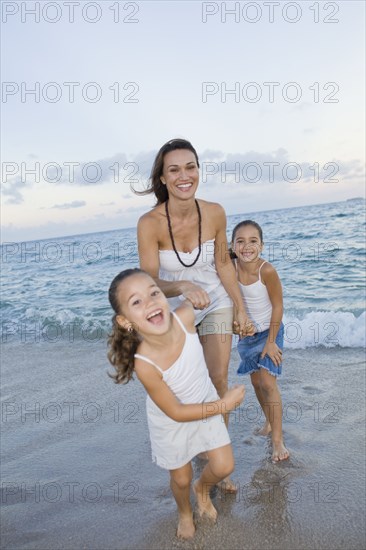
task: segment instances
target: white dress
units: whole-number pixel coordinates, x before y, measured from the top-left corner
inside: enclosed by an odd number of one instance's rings
[[[190,462],[193,457],[202,452],[211,450],[221,447],[230,443],[230,438],[222,415],[220,414],[205,419],[186,422],[177,422],[169,417],[147,396],[146,405],[152,452],[152,458],[159,466],[170,470],[179,468]],[[147,357],[137,354],[135,356],[153,365],[162,375],[165,382],[181,403],[188,404],[193,404],[216,401],[219,397],[211,381],[197,333],[189,333],[177,315],[173,311],[173,315],[185,333],[186,337],[182,352],[178,359],[165,371]]]
[[[210,298],[211,302],[208,307],[203,310],[195,310],[195,325],[199,324],[208,314],[214,311],[232,306],[232,302],[221,282],[216,269],[214,254],[215,246],[215,240],[211,239],[202,243],[201,252],[199,259],[194,266],[187,268],[180,263],[177,258],[174,250],[159,250],[159,259],[160,265],[159,278],[168,281],[174,281],[187,280],[198,285],[207,292]],[[190,264],[195,260],[198,250],[197,246],[191,253],[178,252],[180,256],[185,263]],[[171,309],[176,309],[181,303],[180,297],[168,298]]]

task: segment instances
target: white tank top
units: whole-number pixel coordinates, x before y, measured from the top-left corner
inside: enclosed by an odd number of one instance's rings
[[[266,286],[261,280],[261,276],[260,274],[262,266],[268,262],[264,261],[259,268],[259,280],[249,285],[245,285],[239,282],[240,289],[246,309],[250,318],[256,326],[258,333],[267,330],[270,326],[270,321],[272,313],[272,306]]]
[[[166,370],[162,370],[158,365],[148,358],[139,354],[135,354],[134,357],[142,359],[156,368],[162,375],[164,381],[180,401],[185,404],[203,403],[207,398],[214,399],[218,398],[209,376],[202,348],[197,333],[189,333],[176,313],[171,312],[184,332],[186,336],[185,342],[181,353],[177,360]],[[154,404],[148,396],[149,405]]]
[[[215,242],[214,238],[202,243],[201,254],[195,265],[187,268],[180,263],[177,258],[174,250],[159,250],[159,257],[160,265],[159,278],[168,281],[173,281],[188,280],[204,289],[209,295],[211,302],[208,307],[203,310],[195,310],[195,324],[199,324],[207,314],[215,310],[232,306],[232,302],[225,290],[217,273],[214,256]],[[191,253],[178,252],[183,262],[188,264],[192,263],[196,257],[198,250],[197,246]],[[171,309],[176,309],[181,303],[180,297],[168,298]]]

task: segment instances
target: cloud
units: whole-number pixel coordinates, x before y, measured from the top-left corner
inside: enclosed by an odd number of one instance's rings
[[[20,204],[25,201],[24,200],[23,196],[16,187],[12,189],[10,188],[3,188],[2,190],[2,194],[9,197],[7,201],[6,200],[6,204]]]
[[[71,179],[69,170],[59,183],[69,184],[76,184],[89,186],[92,185],[102,185],[113,181],[116,183],[120,182],[121,175],[127,162],[126,154],[122,153],[119,153],[113,156],[95,160],[84,161],[80,161],[79,166],[75,166],[74,171],[74,183]]]
[[[78,166],[72,167],[66,164],[62,172],[62,177],[57,183],[86,186],[97,185],[102,185],[108,183],[124,183],[134,188],[140,189],[146,185],[156,153],[156,151],[149,151],[139,153],[133,157],[128,159],[125,153],[119,153],[113,156],[95,160],[84,161],[80,161]],[[51,180],[56,172],[56,168],[53,175],[50,168],[50,174]]]
[[[200,155],[200,160],[205,159],[215,158],[217,159],[225,157],[225,153],[221,151],[217,150],[213,150],[207,149]]]
[[[360,178],[364,175],[364,169],[360,160],[343,161],[339,159],[333,159],[327,162],[319,160],[306,161],[290,157],[288,151],[282,147],[274,151],[266,153],[251,151],[244,153],[236,153],[225,155],[219,151],[206,151],[201,157],[201,187],[234,187],[240,184],[255,185],[279,183],[315,182],[336,183],[345,178],[349,179]]]
[[[36,166],[38,179],[54,185],[77,185],[84,186],[99,185],[114,181],[118,184],[121,172],[125,169],[127,161],[125,154],[121,153],[113,156],[95,160],[94,159],[84,160],[77,159],[47,162],[39,162],[35,163]],[[22,163],[21,167],[22,173],[22,178],[25,179],[24,174],[28,168],[26,163]],[[32,173],[31,185],[34,185],[34,174]],[[27,155],[32,158],[39,158],[33,154]],[[34,171],[34,163],[32,168]]]
[[[312,107],[312,103],[303,101],[305,102],[297,103],[293,104],[292,106],[293,110],[300,111],[304,111]]]
[[[116,214],[127,214],[132,213],[145,212],[150,208],[145,205],[141,205],[143,206],[130,207],[125,209],[118,209],[116,212]]]
[[[26,182],[17,176],[16,178],[11,178],[8,182],[6,178],[5,181],[2,185],[2,195],[9,198],[8,199],[5,204],[20,204],[24,201],[23,194],[18,190],[26,187]]]
[[[230,187],[242,184],[258,186],[262,184],[285,182],[291,183],[316,181],[315,182],[335,183],[342,178],[354,179],[362,177],[365,171],[359,159],[345,161],[334,159],[325,162],[320,159],[305,160],[292,157],[286,149],[280,148],[270,152],[249,151],[226,154],[224,151],[207,149],[200,156],[201,175],[200,182],[201,187]],[[155,150],[139,153],[129,158],[123,153],[89,162],[78,162],[78,166],[70,166],[71,161],[60,163],[51,163],[47,170],[41,170],[43,177],[47,176],[50,183],[77,186],[102,186],[109,183],[122,183],[134,190],[139,191],[146,189],[152,165],[156,154]],[[20,204],[24,201],[21,189],[35,186],[34,179],[30,182],[23,177],[13,177],[3,185],[2,193],[7,199],[7,204]],[[77,208],[85,204],[57,205],[53,208]],[[133,197],[132,192],[123,194],[122,198],[127,200]],[[314,132],[314,128],[305,128],[306,133]],[[105,203],[100,206],[113,206],[113,203]],[[57,182],[57,170],[61,174]]]
[[[82,207],[86,205],[87,204],[86,201],[79,201],[75,200],[70,203],[58,204],[55,205],[49,208],[53,209],[69,209]]]

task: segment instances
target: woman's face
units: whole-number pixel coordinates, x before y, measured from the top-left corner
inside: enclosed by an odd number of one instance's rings
[[[164,185],[166,185],[169,197],[175,197],[181,199],[188,199],[195,195],[199,181],[199,171],[194,153],[192,151],[184,149],[179,149],[167,153],[164,158],[163,173],[160,179]]]

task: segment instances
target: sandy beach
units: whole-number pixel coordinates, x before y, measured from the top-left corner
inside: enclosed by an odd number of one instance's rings
[[[91,343],[76,341],[72,343],[7,344],[3,347],[2,444],[2,549],[167,549],[174,548],[281,549],[361,549],[365,547],[364,501],[365,475],[364,419],[365,389],[364,350],[359,348],[287,350],[281,388],[283,397],[285,441],[291,452],[290,461],[272,465],[270,440],[252,434],[262,420],[259,408],[248,380],[246,401],[231,416],[230,430],[236,461],[235,480],[240,488],[237,496],[225,495],[214,489],[214,502],[220,512],[216,526],[206,520],[198,520],[196,537],[189,543],[175,539],[176,517],[175,503],[168,485],[168,474],[151,462],[149,440],[145,415],[145,394],[138,380],[123,386],[115,385],[106,375],[108,367],[104,342]],[[230,384],[244,381],[236,375],[237,354],[234,348],[230,368]],[[195,458],[194,468],[197,475],[204,463]]]

